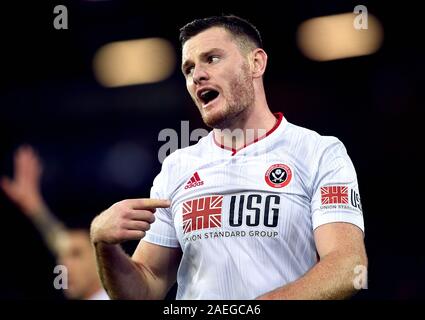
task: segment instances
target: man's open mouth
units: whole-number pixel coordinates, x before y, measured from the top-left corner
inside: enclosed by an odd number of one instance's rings
[[[207,105],[207,104],[215,99],[219,96],[219,92],[213,89],[206,89],[208,90],[204,90],[198,94],[198,97],[201,101],[203,105]]]

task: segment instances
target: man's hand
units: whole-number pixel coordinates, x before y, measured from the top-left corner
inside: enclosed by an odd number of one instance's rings
[[[152,199],[128,199],[116,203],[95,218],[92,223],[91,228],[91,239],[94,244],[98,243],[117,244],[129,240],[140,240],[145,236],[145,232],[150,229],[150,224],[155,221],[154,213],[157,208],[166,208],[170,206],[170,200]]]
[[[1,186],[7,196],[18,205],[27,216],[33,217],[43,210],[45,205],[41,194],[40,185],[40,179],[42,171],[42,167],[39,159],[34,150],[29,146],[22,146],[16,151],[14,159],[14,179],[12,180],[6,177],[1,178]]]

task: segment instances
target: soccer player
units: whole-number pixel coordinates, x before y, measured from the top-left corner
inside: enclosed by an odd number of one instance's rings
[[[116,203],[92,220],[91,237],[95,247],[101,278],[110,296],[117,299],[162,299],[177,279],[177,299],[337,299],[351,297],[360,287],[355,285],[356,270],[366,270],[367,260],[363,238],[364,225],[355,170],[343,144],[336,137],[327,137],[288,122],[282,113],[273,114],[267,104],[263,82],[263,77],[267,64],[267,55],[263,48],[259,32],[252,24],[236,16],[221,16],[196,20],[181,28],[182,67],[187,89],[200,112],[204,123],[214,129],[195,145],[172,153],[164,162],[161,171],[154,181],[150,199],[129,199]],[[118,243],[132,239],[142,239],[131,258],[126,255]]]
[[[68,287],[64,291],[65,296],[69,299],[98,300],[108,300],[109,298],[102,286],[96,268],[96,262],[88,230],[82,229],[69,229],[51,213],[41,194],[40,180],[41,176],[42,168],[39,158],[30,146],[24,146],[19,148],[15,154],[14,165],[14,176],[13,180],[3,177],[1,182],[1,186],[6,195],[19,206],[22,211],[32,222],[41,234],[47,246],[56,259],[58,264],[66,266],[68,271]]]

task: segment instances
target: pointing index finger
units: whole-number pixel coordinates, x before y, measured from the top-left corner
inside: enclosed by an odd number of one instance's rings
[[[171,203],[171,201],[167,199],[156,199],[145,198],[141,199],[134,199],[134,203],[132,205],[133,209],[145,210],[149,210],[157,208],[166,208],[170,207]]]

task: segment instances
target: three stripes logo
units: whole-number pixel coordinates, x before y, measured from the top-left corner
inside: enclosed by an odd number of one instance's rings
[[[186,184],[185,187],[185,189],[193,188],[194,187],[203,185],[204,183],[200,178],[197,172],[195,172]]]

